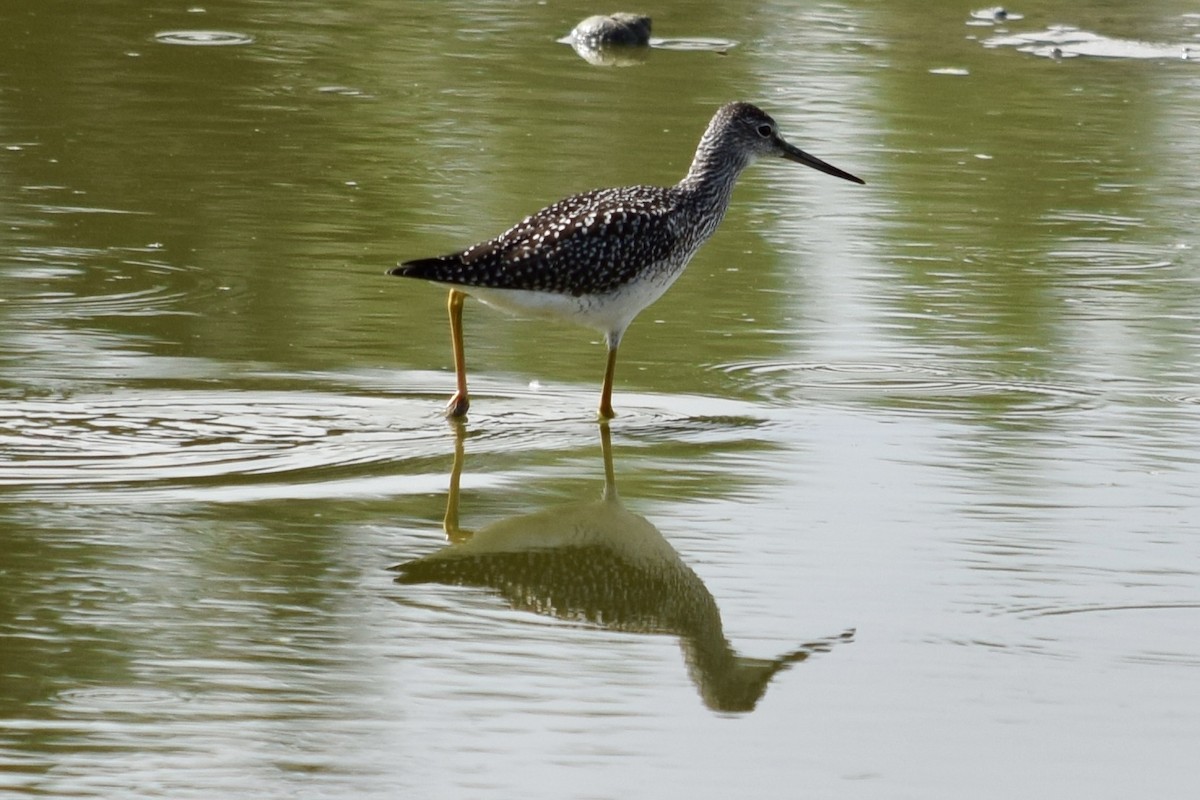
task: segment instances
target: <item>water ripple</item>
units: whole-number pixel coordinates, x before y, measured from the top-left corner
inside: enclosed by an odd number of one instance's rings
[[[193,266],[182,266],[146,257],[112,259],[110,250],[55,247],[51,248],[23,248],[11,262],[4,275],[4,307],[11,312],[40,318],[49,310],[61,318],[84,319],[106,316],[148,316],[194,313],[182,310],[186,300],[219,292],[235,291],[236,287],[225,285]]]
[[[404,401],[322,392],[147,390],[59,400],[29,399],[6,403],[0,410],[0,449],[7,455],[0,467],[0,486],[40,488],[198,481],[206,479],[325,472],[394,460],[400,446],[407,456],[439,455],[443,448],[430,442],[440,430],[396,429],[393,424],[404,415]]]
[[[1085,605],[1069,607],[1065,606],[1035,606],[1023,607],[1009,610],[1009,612],[1024,618],[1048,617],[1081,614],[1117,612],[1137,612],[1159,610],[1200,610],[1200,602],[1169,602],[1111,605]]]
[[[1014,47],[1019,51],[1038,56],[1058,59],[1062,58],[1087,57],[1129,59],[1186,59],[1195,58],[1193,51],[1196,46],[1178,43],[1149,42],[1109,37],[1067,25],[1052,25],[1043,31],[996,35],[982,42],[985,48]]]
[[[1035,631],[1028,631],[1022,648],[1032,653],[1058,658],[1079,659],[1079,653],[1102,654],[1118,663],[1193,668],[1200,666],[1200,652],[1191,633],[1195,628],[1200,603],[1193,600],[1111,604],[1095,603],[1029,606],[1007,609],[1007,613],[1019,619],[1042,621]]]
[[[824,393],[832,403],[843,397],[852,404],[881,403],[900,410],[961,412],[966,400],[991,408],[1001,408],[1006,415],[1037,415],[1080,410],[1094,406],[1100,400],[1097,392],[1073,387],[996,377],[960,377],[937,370],[889,364],[854,363],[841,364],[754,361],[716,365],[714,369],[743,377],[753,390],[776,402],[793,402],[801,395]]]
[[[393,373],[383,388],[375,378],[358,376],[358,386],[346,391],[330,385],[330,376],[262,374],[256,380],[282,388],[251,390],[216,388],[114,388],[111,393],[72,394],[62,397],[17,397],[0,407],[0,484],[42,497],[89,496],[108,502],[128,502],[129,491],[156,500],[235,499],[428,491],[441,486],[453,426],[442,417],[441,374]],[[525,450],[574,452],[580,439],[595,436],[592,389],[514,391],[480,378],[468,427],[474,451],[504,453]],[[702,398],[630,397],[620,425],[632,437],[703,441],[744,435],[744,427],[761,424],[747,405]],[[380,464],[402,465],[400,477]]]
[[[234,46],[252,44],[255,38],[244,33],[210,30],[175,30],[156,33],[154,39],[162,44],[192,46]]]

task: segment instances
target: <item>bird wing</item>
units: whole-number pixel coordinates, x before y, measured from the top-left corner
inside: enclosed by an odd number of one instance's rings
[[[670,257],[679,238],[675,223],[677,204],[668,188],[638,186],[625,189],[607,189],[567,198],[531,215],[497,237],[455,254],[405,262],[388,273],[455,285],[538,291],[575,295],[608,293],[633,280],[649,267]]]

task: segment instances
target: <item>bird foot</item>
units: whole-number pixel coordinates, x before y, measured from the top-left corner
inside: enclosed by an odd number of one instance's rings
[[[469,397],[464,393],[460,393],[456,392],[451,398],[447,405],[445,413],[447,417],[454,418],[460,418],[466,416],[469,408]]]

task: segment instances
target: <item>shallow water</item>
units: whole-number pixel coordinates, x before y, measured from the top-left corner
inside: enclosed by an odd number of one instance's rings
[[[1142,7],[1057,3],[994,13],[947,4],[758,5],[753,14],[670,2],[654,10],[654,34],[670,41],[736,41],[726,50],[653,48],[637,65],[595,67],[556,41],[595,9],[584,5],[256,3],[171,9],[101,0],[0,10],[9,56],[0,71],[0,613],[0,790],[17,797],[634,797],[792,796],[949,798],[1191,796],[1200,734],[1200,249],[1194,197],[1200,121],[1196,60],[1162,55],[1200,45],[1200,17],[1183,2]],[[453,382],[442,292],[382,275],[395,261],[462,247],[562,195],[602,185],[678,179],[713,108],[734,96],[761,103],[794,143],[868,180],[862,188],[780,162],[748,170],[722,228],[669,293],[632,325],[620,352],[608,468],[594,415],[604,354],[593,333],[466,308],[473,411],[461,429],[440,416]],[[387,570],[471,543],[492,555],[422,581]],[[1053,55],[1071,30],[1122,50]]]

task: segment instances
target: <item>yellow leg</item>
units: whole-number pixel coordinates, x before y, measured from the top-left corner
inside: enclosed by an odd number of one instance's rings
[[[599,415],[601,419],[608,420],[615,416],[611,401],[617,353],[617,344],[609,344],[608,356],[599,409]]]
[[[448,306],[454,362],[456,373],[456,391],[448,403],[446,411],[448,417],[461,417],[466,415],[469,407],[462,323],[462,312],[466,294],[452,289],[449,293]]]

